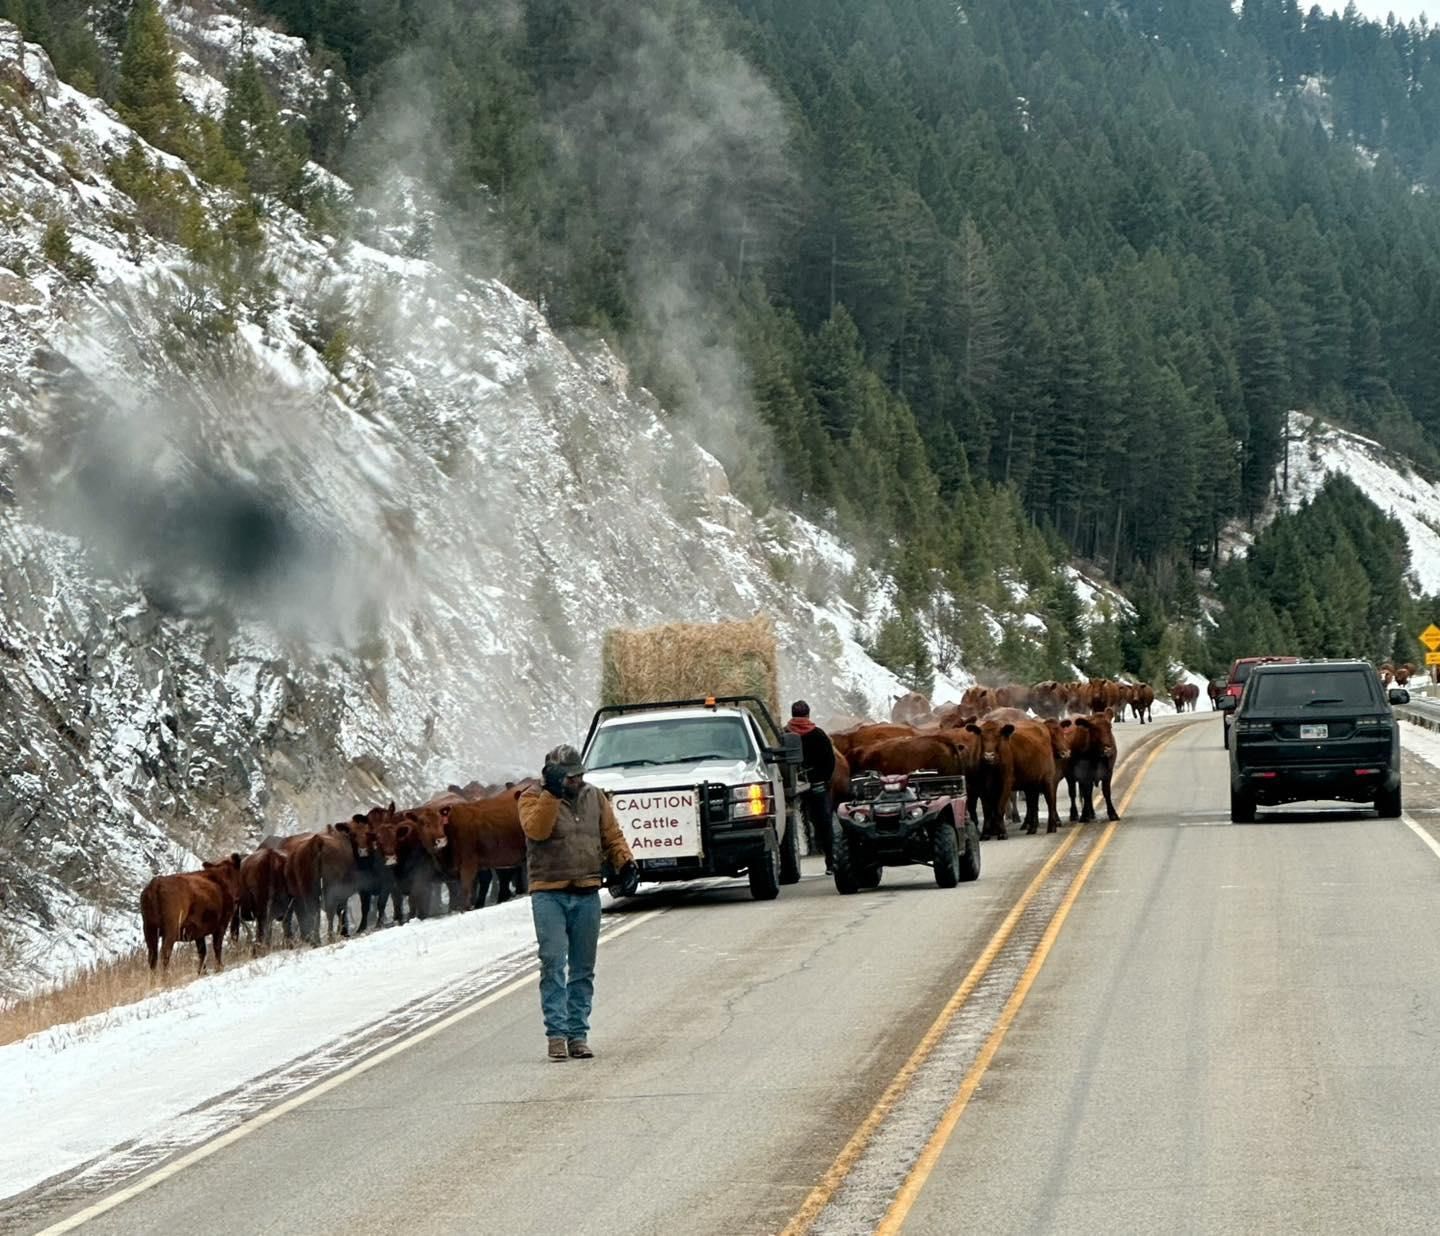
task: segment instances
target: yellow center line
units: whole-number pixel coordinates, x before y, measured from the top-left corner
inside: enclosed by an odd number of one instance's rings
[[[779,1236],[804,1236],[844,1182],[895,1105],[907,1091],[917,1073],[1009,939],[1021,917],[1052,872],[1083,834],[1077,825],[1051,855],[1009,912],[955,992],[951,996],[913,1052]],[[1117,810],[1123,815],[1139,782],[1154,760],[1154,753],[1144,763]],[[1183,728],[1178,726],[1173,733],[1157,743],[1155,755]],[[1127,755],[1116,775],[1124,771],[1135,757]]]
[[[1085,860],[1052,919],[996,1024],[884,1218],[875,1230],[875,1236],[891,1236],[899,1232],[930,1176],[957,1124],[993,1058],[999,1049],[1047,958],[1073,906],[1097,862],[1116,831],[1119,821],[1111,821]],[[1129,786],[1117,812],[1123,816],[1148,771],[1166,747],[1181,731],[1178,727],[1155,745]]]

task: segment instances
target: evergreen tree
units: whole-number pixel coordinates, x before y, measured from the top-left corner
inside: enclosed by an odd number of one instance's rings
[[[148,142],[173,153],[188,153],[190,120],[189,113],[180,96],[175,74],[176,59],[164,21],[154,0],[137,0],[129,16],[117,92],[117,109],[126,123]]]

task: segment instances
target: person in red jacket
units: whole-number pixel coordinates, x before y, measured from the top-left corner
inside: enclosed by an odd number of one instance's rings
[[[540,964],[540,994],[549,1060],[590,1059],[594,1054],[588,1043],[601,912],[599,894],[606,862],[616,874],[618,887],[633,893],[638,870],[605,793],[584,781],[581,756],[573,746],[561,745],[546,754],[540,786],[528,789],[519,800],[521,824],[527,840],[527,867]]]

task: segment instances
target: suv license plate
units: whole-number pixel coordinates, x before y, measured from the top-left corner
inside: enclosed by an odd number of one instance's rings
[[[1328,724],[1301,724],[1300,729],[1300,738],[1304,740],[1328,738]]]

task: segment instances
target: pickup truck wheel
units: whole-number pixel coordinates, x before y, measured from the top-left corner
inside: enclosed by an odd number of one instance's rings
[[[1248,795],[1232,791],[1230,801],[1230,815],[1233,823],[1254,823],[1256,816],[1256,804]]]
[[[803,825],[798,812],[793,812],[788,816],[786,834],[781,844],[780,857],[780,884],[796,884],[801,878],[801,840]]]
[[[936,883],[940,888],[954,888],[960,880],[960,848],[957,829],[948,816],[937,823],[933,840],[933,870]]]
[[[1402,794],[1401,787],[1397,786],[1393,791],[1383,791],[1376,797],[1376,808],[1380,818],[1391,819],[1399,818],[1402,813]]]
[[[832,857],[833,877],[837,891],[841,894],[852,894],[858,892],[860,887],[860,874],[856,865],[856,858],[850,841],[843,827],[837,824],[832,841]]]
[[[978,826],[967,818],[963,826],[964,849],[960,856],[959,865],[959,874],[960,882],[970,882],[978,879],[981,873],[981,850]]]
[[[778,897],[781,883],[781,863],[779,845],[751,863],[748,872],[750,889],[754,900],[770,900]]]

